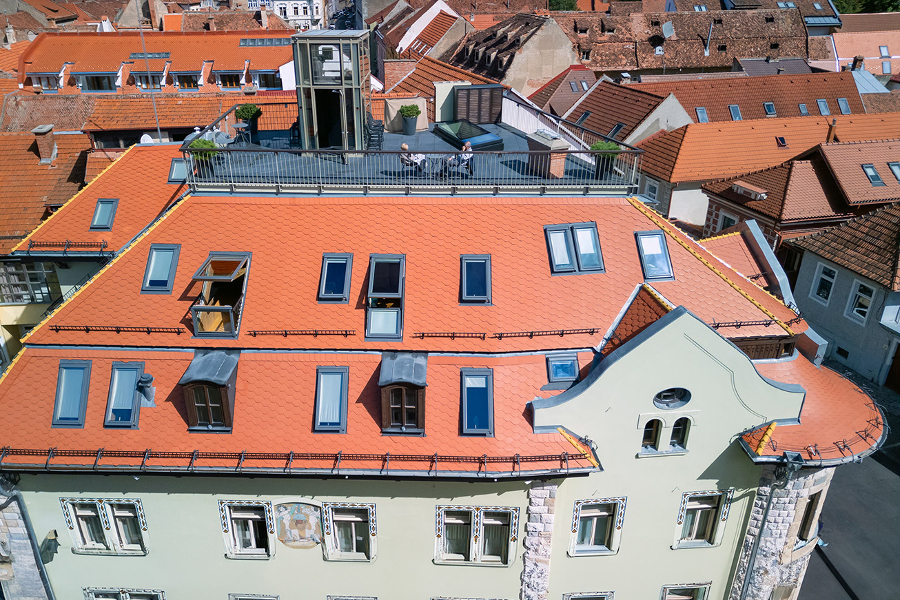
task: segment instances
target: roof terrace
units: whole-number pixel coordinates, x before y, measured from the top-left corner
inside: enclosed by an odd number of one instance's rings
[[[636,193],[641,150],[542,111],[507,91],[502,98],[502,108],[494,122],[474,124],[464,120],[430,123],[427,129],[410,136],[397,133],[379,133],[377,124],[365,131],[365,149],[302,149],[297,101],[259,103],[261,113],[252,123],[243,123],[235,116],[236,104],[196,135],[189,136],[181,148],[185,158],[187,183],[194,192],[313,193],[456,194],[570,194],[610,195]],[[599,140],[618,144],[601,152],[589,149]],[[215,145],[200,149],[194,141],[199,137]],[[333,131],[334,136],[353,139],[353,132]],[[473,150],[463,151],[465,141],[473,142]],[[408,151],[400,149],[402,144],[408,144]]]

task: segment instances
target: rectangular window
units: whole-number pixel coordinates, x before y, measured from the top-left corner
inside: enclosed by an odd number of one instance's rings
[[[345,303],[349,302],[349,296],[352,267],[352,254],[344,254],[324,253],[323,257],[319,291],[319,301]]]
[[[160,590],[138,589],[104,588],[85,588],[85,600],[166,600],[165,593]]]
[[[667,247],[665,235],[662,231],[635,232],[639,255],[645,280],[651,281],[658,280],[669,280],[674,279],[674,273]]]
[[[197,90],[199,86],[199,79],[198,75],[192,74],[183,74],[181,75],[177,75],[176,79],[179,89],[179,90],[186,91]]]
[[[888,46],[879,46],[880,53],[880,57],[885,58],[889,58],[890,56]]]
[[[510,514],[506,512],[489,512],[485,511],[482,515],[482,523],[483,541],[481,558],[482,562],[502,564],[507,564],[508,558],[510,531]]]
[[[738,121],[742,120],[741,112],[738,105],[729,105],[729,109],[731,117],[733,121]]]
[[[798,534],[798,540],[809,541],[817,537],[818,533],[818,510],[822,495],[821,490],[810,495],[805,506]]]
[[[92,219],[90,227],[91,230],[111,230],[114,220],[118,202],[118,199],[98,199]]]
[[[228,517],[230,522],[231,536],[231,550],[236,557],[248,556],[253,557],[271,557],[267,523],[267,508],[262,505],[255,505],[233,504],[228,506]]]
[[[115,537],[117,547],[121,548],[128,551],[143,552],[145,551],[140,522],[136,505],[127,503],[109,504],[107,505],[111,515],[114,527],[113,533]]]
[[[694,8],[693,6],[695,12],[707,12],[707,6],[705,5],[694,5]]]
[[[152,74],[137,74],[135,75],[137,86],[143,89],[161,89],[162,79],[161,74]]]
[[[490,304],[491,300],[491,255],[461,255],[461,300],[464,302]]]
[[[380,339],[395,339],[402,338],[402,312],[405,272],[405,257],[401,255],[372,255],[370,260],[366,332],[366,337]]]
[[[687,501],[680,537],[680,543],[703,542],[707,544],[713,544],[721,496],[694,496]]]
[[[548,246],[552,272],[558,273],[604,272],[604,268],[596,223],[591,222],[562,225],[545,226],[545,233]]]
[[[644,195],[652,201],[656,201],[657,199],[659,189],[659,185],[657,181],[648,178],[645,180]]]
[[[604,551],[609,550],[615,512],[615,504],[595,504],[581,507],[576,540],[576,551]]]
[[[82,91],[87,92],[116,92],[115,76],[100,76],[86,75],[82,77]]]
[[[588,91],[589,87],[589,85],[587,81],[583,80],[581,80],[580,83],[581,86],[583,91]]]
[[[661,595],[662,600],[707,600],[708,593],[711,584],[692,584],[669,586],[664,587]]]
[[[708,123],[709,121],[707,111],[705,107],[696,107],[695,109],[697,117],[698,123]]]
[[[827,100],[823,99],[817,99],[817,104],[820,115],[824,116],[831,115],[830,110],[828,106]]]
[[[467,562],[471,560],[472,520],[472,513],[468,511],[446,511],[444,515],[444,529],[445,533],[442,559],[447,560]]]
[[[60,360],[52,427],[80,428],[84,426],[85,413],[88,394],[91,366],[91,361],[67,360]]]
[[[851,110],[847,98],[837,98],[838,106],[839,104],[840,113],[843,115],[851,114]]]
[[[891,66],[891,62],[889,61],[882,61],[882,73],[885,74],[890,74],[892,73]]]
[[[181,245],[173,245],[151,244],[142,287],[140,293],[171,294]]]
[[[822,10],[822,7],[820,3],[813,3],[815,10]]]
[[[106,427],[137,427],[138,423],[140,404],[139,405],[138,382],[143,372],[144,362],[112,362],[112,371],[105,422]]]
[[[346,432],[346,425],[349,367],[320,367],[317,370],[315,432],[337,432],[342,433]]]
[[[869,181],[873,187],[884,186],[885,184],[873,164],[865,164],[861,165],[863,170]]]
[[[171,162],[167,183],[172,184],[182,184],[186,182],[187,176],[187,168],[185,158],[173,158]]]
[[[219,73],[219,83],[220,87],[225,88],[237,88],[241,87],[241,77],[239,73]]]
[[[837,271],[819,262],[817,269],[809,295],[809,297],[827,306],[830,300],[830,296],[836,279],[836,272]]]
[[[212,385],[197,384],[185,386],[185,399],[188,406],[189,422],[189,427],[198,427],[206,429],[221,428],[227,428],[231,426],[231,413],[229,405],[223,402],[223,398],[227,398],[227,394],[223,394],[224,388]]]
[[[515,550],[514,542],[517,536],[519,508],[492,507],[478,510],[468,506],[437,506],[438,532],[435,549],[436,562],[473,563],[498,566],[511,564],[514,558]]]
[[[461,369],[462,389],[462,433],[493,436],[493,382],[491,369],[471,369],[466,368]]]
[[[141,501],[137,499],[97,499],[59,498],[72,538],[75,553],[135,555],[147,554],[146,522]]]
[[[582,61],[586,61],[590,60],[590,50],[581,50],[581,59]]]
[[[387,385],[381,388],[382,402],[382,427],[383,431],[395,433],[420,433],[424,432],[425,416],[425,388],[411,385]]]
[[[855,279],[853,286],[845,312],[845,316],[862,324],[866,323],[868,315],[874,296],[875,292],[874,288]]]
[[[375,520],[375,505],[368,503],[323,503],[323,511],[326,521],[324,529],[327,537],[326,550],[326,560],[367,561],[375,558],[376,540],[374,524]]]
[[[607,137],[611,139],[615,139],[624,128],[626,124],[619,122],[611,129]]]
[[[193,280],[202,282],[201,291],[191,307],[194,335],[200,337],[237,338],[251,256],[249,252],[210,252],[208,257],[192,277]]]
[[[735,217],[726,213],[722,212],[720,215],[720,219],[719,226],[718,230],[721,231],[729,228],[733,226],[737,223],[737,217]]]
[[[557,355],[548,355],[547,360],[548,380],[550,383],[561,382],[573,382],[578,378],[579,370],[577,355],[573,354],[559,354]]]
[[[889,162],[888,165],[892,173],[896,179],[900,182],[900,163],[896,162]]]
[[[0,302],[7,304],[45,303],[50,302],[60,297],[61,292],[57,273],[53,263],[39,263],[0,262]]]
[[[798,103],[799,112],[801,116],[809,116],[809,114],[807,106],[805,103],[800,103],[799,105]]]
[[[79,503],[71,506],[76,526],[77,538],[79,541],[78,549],[85,550],[99,550],[104,551],[109,549],[106,539],[100,513],[101,509],[97,503]]]
[[[773,117],[777,116],[777,115],[774,103],[770,102],[764,102],[764,110],[767,117]]]
[[[257,75],[259,89],[263,89],[282,90],[282,82],[279,73],[261,73]]]
[[[571,91],[576,93],[579,91],[578,87],[577,82],[572,81],[570,84]]]

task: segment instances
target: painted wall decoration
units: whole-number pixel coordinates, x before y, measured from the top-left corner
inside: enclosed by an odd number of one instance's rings
[[[276,528],[276,538],[290,548],[303,549],[311,549],[323,542],[321,510],[319,506],[298,502],[288,502],[275,505],[274,509]]]

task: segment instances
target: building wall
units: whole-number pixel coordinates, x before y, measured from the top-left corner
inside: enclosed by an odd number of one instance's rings
[[[625,142],[629,144],[635,144],[655,133],[663,130],[670,131],[694,122],[672,93],[648,115],[628,137]]]
[[[458,18],[442,37],[435,46],[428,51],[427,55],[433,58],[440,60],[442,55],[447,52],[454,50],[465,35],[475,29],[463,18]]]
[[[883,371],[894,341],[899,337],[879,324],[885,303],[886,291],[877,284],[807,251],[803,257],[794,291],[795,299],[805,318],[813,328],[829,342],[827,358],[833,358],[870,379],[883,381]],[[845,313],[855,279],[875,288],[875,295],[864,326],[846,317]],[[810,297],[812,286],[817,283],[817,270],[820,262],[838,272],[827,305]],[[842,349],[849,353],[847,357],[842,356],[838,349]]]
[[[568,67],[579,62],[570,40],[555,21],[550,19],[518,50],[502,81],[527,97]]]
[[[737,218],[737,222],[756,220],[763,234],[770,245],[774,250],[778,238],[774,226],[774,222],[759,215],[713,195],[707,195],[708,201],[708,207],[703,232],[704,238],[716,235],[720,230],[721,217],[723,212]]]
[[[44,600],[48,598],[32,547],[25,519],[20,510],[18,503],[0,490],[0,506],[12,500],[5,508],[0,509],[0,596],[14,600]]]
[[[701,226],[705,223],[708,206],[708,199],[699,186],[706,182],[679,182],[672,192],[668,212],[669,217],[681,220],[692,224]]]

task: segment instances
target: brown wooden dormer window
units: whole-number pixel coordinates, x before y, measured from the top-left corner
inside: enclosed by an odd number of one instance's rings
[[[232,428],[237,368],[240,352],[229,350],[197,350],[189,367],[178,383],[182,386],[189,430],[194,431],[226,431]]]
[[[409,385],[392,385],[383,387],[381,391],[382,407],[382,429],[387,432],[406,433],[420,433],[424,431],[425,421],[425,388]]]
[[[213,429],[232,428],[232,416],[227,399],[228,395],[225,387],[203,382],[184,386],[185,401],[190,427]]]

